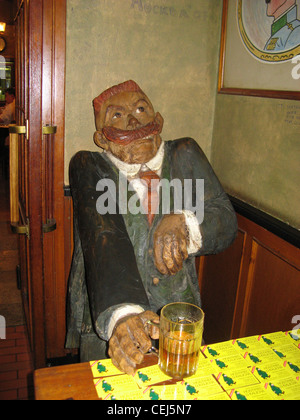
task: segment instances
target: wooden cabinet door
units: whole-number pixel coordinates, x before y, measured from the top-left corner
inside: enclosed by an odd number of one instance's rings
[[[240,292],[238,297],[234,325],[235,334],[241,337],[267,333],[278,331],[286,331],[294,329],[293,318],[300,316],[300,249],[294,246],[269,232],[240,217],[240,223],[247,227],[248,242],[251,249],[247,275],[240,281],[244,283],[244,293]]]
[[[300,249],[265,229],[248,219],[238,214],[238,222],[239,230],[235,242],[225,251],[217,255],[201,257],[199,268],[199,282],[201,291],[203,308],[205,313],[205,325],[204,338],[207,344],[248,336],[273,332],[291,330],[296,326],[292,323],[300,317]]]
[[[62,261],[64,257],[62,250],[63,244],[63,187],[64,144],[63,142],[64,120],[65,6],[65,0],[20,0],[16,20],[16,127],[11,129],[15,140],[18,136],[18,192],[16,200],[18,204],[11,205],[20,212],[12,218],[12,226],[19,235],[20,250],[21,286],[27,325],[36,368],[45,366],[51,344],[56,356],[63,352],[61,333],[59,343],[53,339],[65,324],[61,315],[61,325],[57,324],[58,320],[57,311],[52,312],[53,304],[47,304],[56,297],[61,284],[65,287],[65,276]],[[15,162],[11,166],[11,173],[16,172]],[[52,324],[57,326],[54,332]]]

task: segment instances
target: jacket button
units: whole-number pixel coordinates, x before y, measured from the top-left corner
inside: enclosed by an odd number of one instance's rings
[[[153,283],[156,287],[159,283],[161,281],[156,277],[154,277],[153,279]]]

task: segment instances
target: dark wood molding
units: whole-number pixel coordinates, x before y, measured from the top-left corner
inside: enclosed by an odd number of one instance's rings
[[[300,231],[281,221],[272,216],[233,196],[229,196],[231,202],[236,212],[257,224],[263,228],[274,234],[289,243],[299,248],[300,248]]]

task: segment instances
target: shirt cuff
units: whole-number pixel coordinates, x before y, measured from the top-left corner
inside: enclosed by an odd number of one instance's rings
[[[189,243],[187,249],[189,255],[197,253],[201,248],[202,246],[202,236],[200,231],[200,227],[197,218],[193,212],[189,210],[184,210],[181,212],[185,215],[185,220],[189,235]]]
[[[130,315],[134,315],[142,313],[145,309],[142,307],[138,305],[131,304],[127,304],[120,307],[113,312],[108,325],[107,333],[108,339],[110,339],[113,332],[115,326],[118,321],[122,318]]]

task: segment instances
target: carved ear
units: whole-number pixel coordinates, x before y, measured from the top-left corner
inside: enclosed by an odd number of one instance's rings
[[[101,148],[105,150],[109,149],[108,148],[107,139],[106,139],[101,131],[96,131],[94,134],[93,138],[96,145]]]
[[[160,113],[158,111],[155,116],[155,120],[158,124],[159,122],[160,128],[160,133],[161,133],[163,128],[164,120]]]

